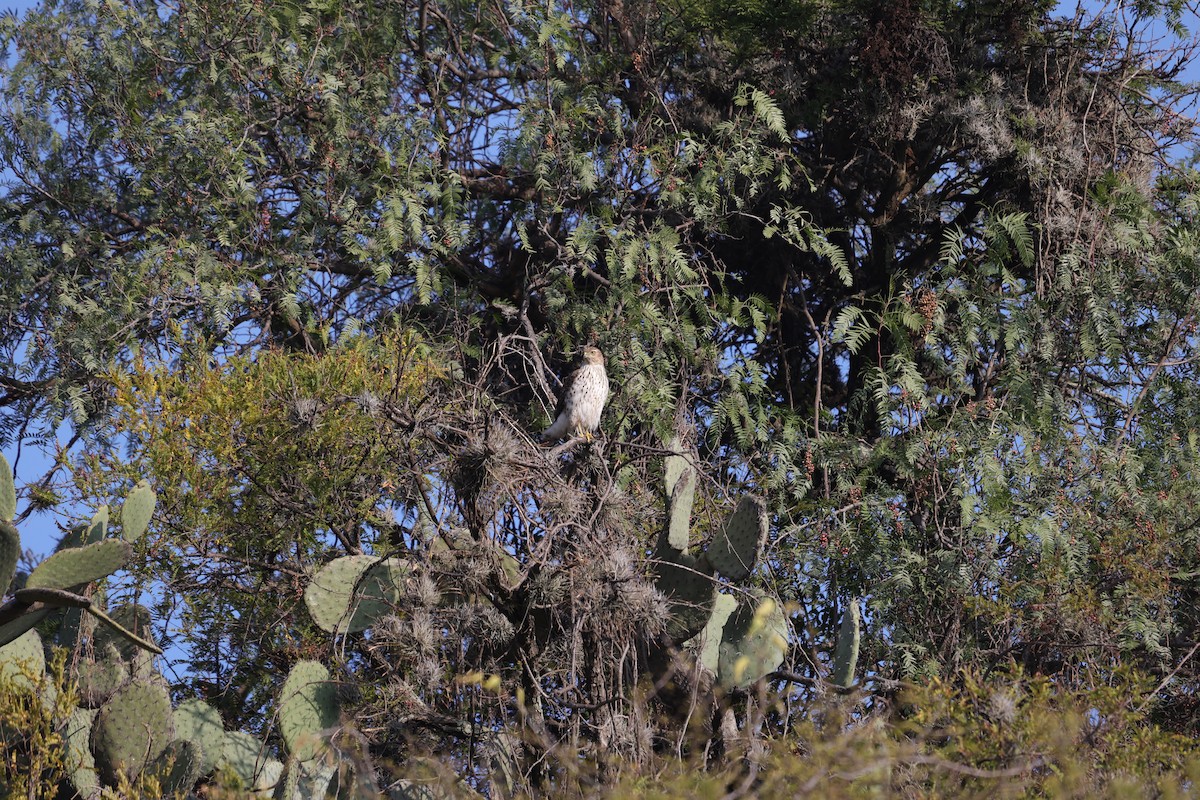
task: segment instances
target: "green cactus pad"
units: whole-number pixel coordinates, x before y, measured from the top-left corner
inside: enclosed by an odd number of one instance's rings
[[[97,709],[113,697],[116,693],[129,679],[129,669],[115,648],[109,646],[103,657],[95,661],[85,661],[79,664],[77,675],[80,703],[84,708]]]
[[[861,633],[861,616],[858,599],[853,599],[844,612],[842,617],[831,679],[833,684],[845,688],[850,687],[854,681],[854,674],[858,658]]]
[[[99,711],[92,730],[92,748],[101,775],[108,783],[116,783],[119,773],[135,776],[160,755],[174,738],[173,717],[168,690],[159,682],[134,682],[123,687]]]
[[[55,548],[55,552],[66,550],[100,542],[104,539],[105,524],[81,523],[70,528],[68,532],[64,535]]]
[[[664,458],[664,481],[667,498],[672,495],[679,480],[687,469],[691,467],[687,454],[683,447],[679,437],[675,436],[665,447],[672,453]]]
[[[162,797],[170,797],[190,790],[202,775],[201,768],[204,759],[203,748],[195,742],[187,739],[177,739],[169,744],[165,750],[146,768],[147,775],[156,779],[159,783]]]
[[[132,556],[132,547],[126,542],[115,540],[106,540],[80,547],[61,550],[53,554],[34,569],[26,584],[26,588],[43,588],[66,589],[87,584],[105,577],[121,569]]]
[[[272,794],[272,800],[299,800],[300,796],[300,784],[301,770],[300,763],[293,757],[286,762],[283,772]]]
[[[6,593],[15,576],[21,553],[21,546],[19,533],[13,525],[5,521],[0,521],[0,597]]]
[[[654,563],[656,585],[668,601],[670,616],[667,623],[667,633],[675,642],[683,642],[693,637],[703,629],[710,615],[715,592],[711,568],[704,559],[671,550],[659,554]]]
[[[318,662],[308,660],[298,662],[291,671],[282,688],[279,709],[280,730],[290,754],[301,761],[311,760],[325,750],[327,731],[339,722],[339,710],[336,685],[330,679],[329,671]]]
[[[45,654],[41,638],[35,630],[28,630],[20,636],[0,648],[0,677],[12,679],[16,685],[30,687],[33,683],[24,675],[26,671],[36,674],[45,673]]]
[[[724,528],[715,534],[706,552],[709,561],[718,572],[733,581],[742,580],[749,576],[757,560],[759,551],[767,536],[767,517],[765,503],[755,496],[746,496],[741,499],[735,512],[731,515]]]
[[[204,701],[197,699],[191,699],[180,704],[174,713],[176,734],[179,738],[194,741],[201,746],[202,759],[200,767],[202,776],[211,773],[222,756],[225,743],[225,733],[219,713]]]
[[[315,623],[326,632],[342,634],[364,631],[381,616],[390,613],[401,597],[404,578],[409,574],[409,568],[402,560],[393,558],[381,560],[369,555],[353,555],[339,558],[325,565],[314,577],[305,592],[306,605]]]
[[[145,532],[152,517],[156,502],[156,495],[147,481],[142,480],[130,491],[125,500],[121,510],[122,537],[129,542],[136,542]]]
[[[755,603],[740,602],[723,627],[718,663],[718,680],[723,687],[728,689],[748,686],[777,669],[782,663],[788,649],[789,623],[779,604],[770,598],[764,598]]]
[[[313,797],[326,797],[332,780],[337,771],[336,758],[300,763],[298,777],[299,789],[298,793],[292,796],[292,800],[306,800]]]
[[[683,451],[676,437],[668,446],[673,452],[666,457],[664,465],[664,479],[667,496],[667,523],[660,535],[657,549],[664,552],[668,547],[678,553],[688,553],[691,531],[691,511],[694,504],[697,476],[694,464],[699,457],[694,450]]]
[[[93,723],[98,713],[97,711],[78,708],[73,710],[64,730],[65,752],[65,767],[72,785],[81,797],[88,798],[99,792],[100,786],[95,760],[90,748],[90,739]]]
[[[13,472],[6,458],[0,453],[0,521],[12,522],[15,518],[16,512],[16,496]]]
[[[723,629],[729,617],[739,605],[735,597],[724,593],[718,593],[715,599],[711,614],[703,630],[695,637],[688,642],[689,647],[693,650],[702,666],[714,675],[718,672],[720,647],[722,641]]]
[[[282,764],[270,758],[263,742],[249,734],[235,731],[225,733],[222,753],[218,763],[218,768],[231,772],[238,777],[244,788],[263,789],[269,764],[273,762],[280,765],[280,775],[282,771]],[[277,777],[267,785],[275,785]]]

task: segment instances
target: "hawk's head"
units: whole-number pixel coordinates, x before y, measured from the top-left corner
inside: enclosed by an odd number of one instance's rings
[[[605,361],[604,357],[600,350],[596,347],[589,345],[582,348],[582,360],[584,364],[600,365],[604,365]]]

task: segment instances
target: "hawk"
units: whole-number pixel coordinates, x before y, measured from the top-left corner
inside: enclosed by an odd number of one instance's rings
[[[608,396],[609,384],[605,368],[605,359],[599,349],[593,346],[585,346],[582,351],[582,365],[567,376],[556,410],[554,421],[543,434],[543,439],[558,439],[568,435],[589,437],[598,428],[602,410]]]

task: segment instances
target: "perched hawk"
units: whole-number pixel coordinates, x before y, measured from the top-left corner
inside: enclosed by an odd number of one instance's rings
[[[554,421],[542,436],[546,439],[558,439],[568,435],[588,436],[598,428],[602,410],[608,396],[609,386],[603,354],[595,346],[584,346],[582,353],[582,365],[567,376],[556,410]]]

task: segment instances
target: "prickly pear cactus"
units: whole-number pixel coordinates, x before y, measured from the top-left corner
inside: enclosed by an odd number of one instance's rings
[[[697,479],[695,464],[699,457],[694,450],[684,450],[676,437],[668,446],[672,453],[666,457],[664,467],[668,509],[668,521],[658,547],[659,551],[664,551],[667,547],[679,553],[687,553],[690,541],[690,515],[694,502]]]
[[[68,720],[64,733],[64,741],[66,749],[66,766],[70,783],[81,797],[88,798],[99,792],[100,786],[95,760],[90,747],[91,732],[98,710],[75,709]]]
[[[15,575],[21,552],[20,539],[17,529],[10,523],[6,521],[0,521],[0,597],[5,594]]]
[[[45,655],[41,639],[36,631],[30,630],[19,637],[0,648],[0,677],[11,678],[17,685],[32,686],[31,681],[22,673],[27,672],[38,674],[45,672]]]
[[[197,699],[192,699],[182,702],[174,713],[174,718],[177,737],[198,743],[201,748],[201,774],[206,775],[212,772],[222,755],[225,744],[225,733],[219,713],[204,701]]]
[[[749,576],[758,558],[759,551],[766,539],[768,524],[765,502],[758,498],[750,495],[743,497],[723,528],[716,533],[706,551],[708,560],[716,570],[727,578],[734,581],[743,580]]]
[[[654,564],[657,585],[667,599],[669,610],[666,633],[675,641],[681,642],[691,638],[702,630],[710,616],[716,588],[711,569],[705,560],[688,554],[671,552],[665,557],[658,557]]]
[[[380,617],[392,612],[402,595],[404,579],[409,575],[409,566],[398,558],[381,559],[368,555],[352,555],[335,559],[322,567],[305,591],[306,605],[314,622],[324,631],[341,634],[359,632],[367,629]]]
[[[139,604],[122,604],[111,611],[111,619],[122,628],[145,640],[152,640],[151,626],[152,616],[150,610]],[[96,649],[115,648],[123,659],[130,663],[137,657],[142,648],[110,626],[97,627],[94,637]]]
[[[291,671],[281,690],[279,712],[280,730],[290,754],[300,761],[308,761],[320,755],[327,747],[326,732],[338,724],[339,710],[336,685],[330,679],[329,671],[318,662],[306,660],[297,663]]]
[[[233,773],[241,782],[244,787],[260,792],[272,790],[281,777],[283,772],[283,763],[268,756],[265,744],[253,736],[240,732],[226,732],[224,739],[224,743],[218,767]]]
[[[789,645],[789,625],[781,607],[772,598],[762,598],[756,603],[740,602],[723,626],[718,662],[718,682],[727,689],[745,687],[774,671],[782,664]]]
[[[25,588],[40,588],[67,589],[104,578],[124,567],[132,555],[132,548],[127,542],[109,539],[79,547],[60,550],[39,564],[30,575]]]
[[[138,775],[146,766],[160,755],[174,738],[173,714],[167,689],[158,682],[129,684],[121,689],[101,709],[94,723],[92,733],[92,750],[102,778],[109,783],[116,783],[121,772],[132,777]]]
[[[128,542],[136,542],[145,532],[151,519],[156,503],[156,497],[155,493],[147,481],[142,480],[130,492],[125,499],[121,512],[121,535]]]
[[[16,496],[13,472],[6,458],[0,454],[0,521],[12,522],[15,518],[16,510]]]
[[[729,617],[738,607],[737,599],[728,594],[719,593],[715,599],[711,613],[702,632],[689,641],[688,645],[696,655],[701,665],[709,672],[715,675],[718,671],[720,651],[724,627]]]
[[[108,646],[100,658],[94,661],[81,661],[76,672],[80,702],[83,707],[91,709],[98,709],[112,698],[121,687],[129,680],[130,674],[128,667],[115,648]]]
[[[838,639],[831,679],[833,684],[847,689],[853,684],[861,637],[861,614],[857,597],[847,607],[843,614]]]
[[[186,739],[178,739],[171,742],[157,758],[147,766],[145,773],[158,781],[163,797],[169,797],[190,790],[202,775],[201,768],[204,758],[201,745]]]

